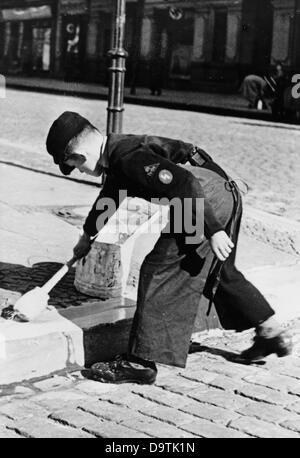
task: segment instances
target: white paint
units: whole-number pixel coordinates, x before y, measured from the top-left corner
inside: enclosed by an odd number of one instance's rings
[[[29,323],[20,323],[12,321],[1,320],[0,325],[0,348],[2,359],[0,359],[0,384],[6,384],[35,377],[43,376],[66,367],[70,364],[77,364],[82,367],[85,361],[82,329],[67,319],[63,318],[56,310],[47,310],[40,315],[36,321]]]
[[[21,298],[17,300],[16,304],[14,305],[14,309],[23,320],[27,321],[32,321],[37,317],[46,309],[48,302],[49,297],[47,293],[43,289],[39,287],[35,287],[35,288],[31,290],[24,294]]]

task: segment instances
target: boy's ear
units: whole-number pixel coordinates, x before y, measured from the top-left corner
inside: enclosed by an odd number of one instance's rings
[[[71,159],[77,162],[78,162],[79,165],[81,165],[86,161],[86,157],[84,155],[76,153],[71,153],[68,157],[68,159]]]

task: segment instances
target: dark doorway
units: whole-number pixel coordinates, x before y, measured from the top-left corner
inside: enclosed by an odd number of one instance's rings
[[[65,81],[77,81],[81,79],[84,71],[84,61],[86,38],[86,17],[79,15],[72,16],[65,16],[63,19],[63,63],[65,74]]]
[[[213,61],[216,63],[223,63],[225,58],[226,45],[227,27],[227,9],[219,8],[215,10],[214,37],[213,44]]]
[[[269,68],[271,60],[272,39],[273,27],[273,8],[271,0],[244,0],[243,7],[242,47],[242,61],[250,66],[251,66],[253,72],[258,73],[267,71]]]

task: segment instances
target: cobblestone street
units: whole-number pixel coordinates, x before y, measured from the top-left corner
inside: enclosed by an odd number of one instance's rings
[[[270,357],[267,363],[259,365],[240,365],[235,360],[235,354],[250,343],[251,332],[238,335],[229,332],[216,331],[215,337],[203,333],[196,338],[202,345],[193,345],[198,351],[190,355],[186,370],[159,365],[159,376],[154,386],[104,384],[85,379],[79,371],[59,374],[40,380],[3,387],[0,400],[0,437],[56,437],[87,438],[95,437],[110,438],[200,438],[248,438],[252,437],[281,438],[300,438],[300,336],[299,323],[292,327],[296,349],[291,357],[280,359]]]
[[[206,150],[220,163],[246,181],[251,186],[245,201],[256,208],[300,221],[300,205],[299,201],[300,183],[300,166],[299,157],[300,127],[284,124],[217,116],[191,112],[150,107],[127,105],[124,116],[124,133],[145,133],[173,137],[197,144]],[[8,90],[6,99],[1,100],[0,107],[1,120],[0,153],[2,161],[10,161],[49,172],[58,173],[58,170],[45,150],[45,140],[48,129],[54,118],[66,109],[80,112],[104,132],[106,123],[106,102],[72,97],[52,95],[22,91]],[[83,178],[79,173],[77,178]]]

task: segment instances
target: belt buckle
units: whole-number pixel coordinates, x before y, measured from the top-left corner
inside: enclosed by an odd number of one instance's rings
[[[201,167],[207,162],[202,156],[200,152],[200,149],[196,146],[194,146],[191,152],[190,159],[196,163],[197,165],[197,166]]]

